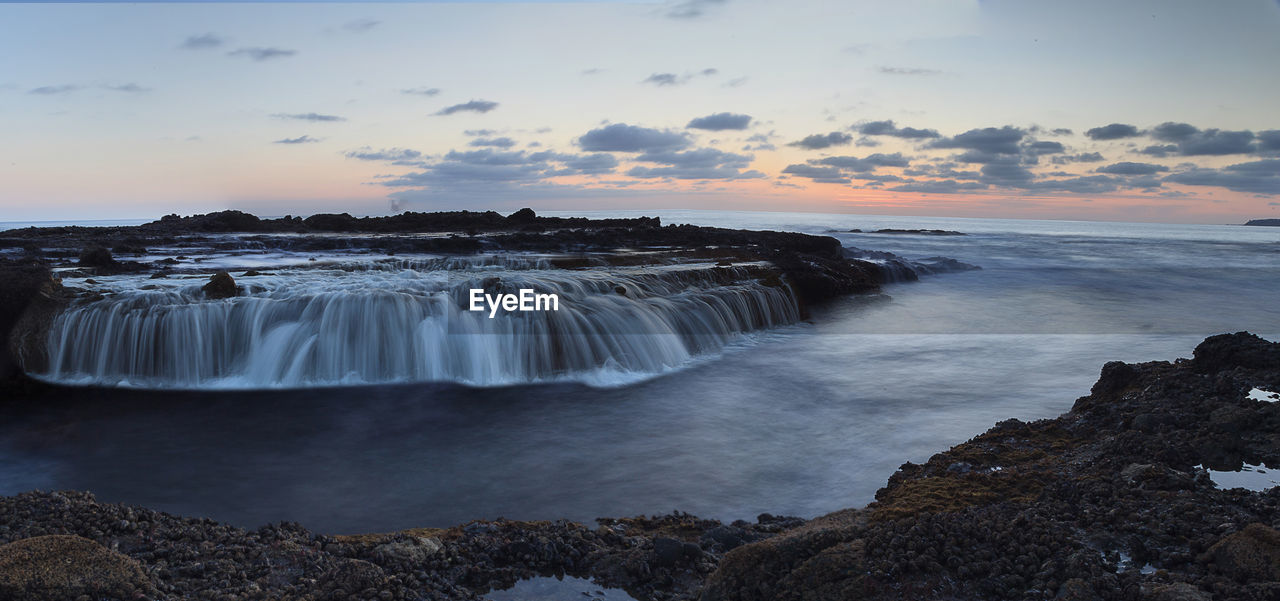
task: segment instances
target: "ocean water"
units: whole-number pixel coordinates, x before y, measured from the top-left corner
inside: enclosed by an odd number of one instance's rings
[[[445,382],[234,391],[223,390],[96,388],[74,390],[44,410],[6,417],[0,424],[0,494],[38,488],[92,489],[101,500],[131,503],[248,526],[289,519],[324,533],[349,533],[450,525],[478,518],[577,519],[681,510],[724,520],[749,519],[762,512],[810,517],[865,503],[903,461],[919,462],[1012,416],[1026,420],[1056,416],[1089,390],[1104,362],[1184,358],[1207,335],[1244,329],[1275,339],[1280,328],[1280,228],[1031,221],[738,212],[650,211],[606,214],[658,214],[665,222],[821,233],[838,237],[846,247],[891,252],[914,260],[943,255],[983,268],[885,286],[886,297],[851,297],[820,307],[805,321],[751,331],[661,373],[610,387],[575,380],[479,387]],[[964,237],[850,233],[850,229],[938,229],[964,232]]]

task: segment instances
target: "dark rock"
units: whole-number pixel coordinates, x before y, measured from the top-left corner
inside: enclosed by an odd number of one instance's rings
[[[116,267],[118,263],[114,258],[110,250],[101,246],[96,246],[85,249],[78,258],[78,264],[85,267],[102,268],[111,268]]]
[[[215,274],[211,276],[209,282],[204,285],[202,289],[208,299],[222,299],[237,296],[239,291],[234,280],[227,272],[223,271]]]
[[[1206,372],[1219,371],[1236,367],[1259,369],[1275,368],[1280,365],[1280,347],[1248,332],[1238,332],[1231,334],[1223,334],[1209,337],[1197,346],[1194,352],[1194,363],[1199,371]]]
[[[535,221],[537,217],[536,213],[531,208],[523,208],[506,217],[508,221],[519,223],[531,223]]]

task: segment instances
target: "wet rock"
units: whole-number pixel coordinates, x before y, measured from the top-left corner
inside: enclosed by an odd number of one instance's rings
[[[66,535],[48,535],[22,539],[0,546],[0,598],[39,601],[64,601],[85,595],[95,599],[104,597],[126,599],[155,594],[155,587],[135,560],[82,537]]]
[[[1145,601],[1212,601],[1212,595],[1188,583],[1181,583],[1160,584],[1152,585],[1143,597]]]
[[[1218,570],[1241,582],[1280,581],[1280,533],[1275,529],[1259,523],[1254,523],[1237,532],[1231,534],[1214,544],[1201,558],[1202,562],[1209,561]]]
[[[239,292],[235,282],[228,272],[222,271],[211,276],[209,281],[201,288],[207,298],[214,299],[222,299],[237,296]]]

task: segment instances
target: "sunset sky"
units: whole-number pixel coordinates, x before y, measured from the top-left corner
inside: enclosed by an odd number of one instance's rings
[[[1028,218],[1224,223],[1280,216],[1280,4],[1276,0],[1112,2],[945,1],[857,2],[685,0],[672,2],[132,3],[0,3],[0,221],[158,217],[232,208],[268,215],[338,212],[385,214],[404,210],[621,209],[690,208]]]

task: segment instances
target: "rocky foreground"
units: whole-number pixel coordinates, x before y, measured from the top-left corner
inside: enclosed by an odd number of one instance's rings
[[[755,523],[724,524],[683,514],[602,521],[596,528],[569,522],[477,521],[458,527],[356,536],[324,536],[287,522],[251,531],[135,507],[98,503],[88,492],[31,493],[0,499],[0,599],[471,599],[529,576],[569,574],[627,590],[638,599],[767,600],[881,599],[1280,600],[1280,487],[1261,492],[1219,489],[1202,468],[1233,470],[1246,463],[1280,465],[1280,403],[1248,398],[1253,387],[1280,391],[1280,345],[1240,332],[1206,338],[1190,360],[1136,364],[1108,363],[1090,394],[1059,418],[1028,423],[1012,419],[919,465],[904,464],[868,507],[844,510],[809,521],[763,515]]]

